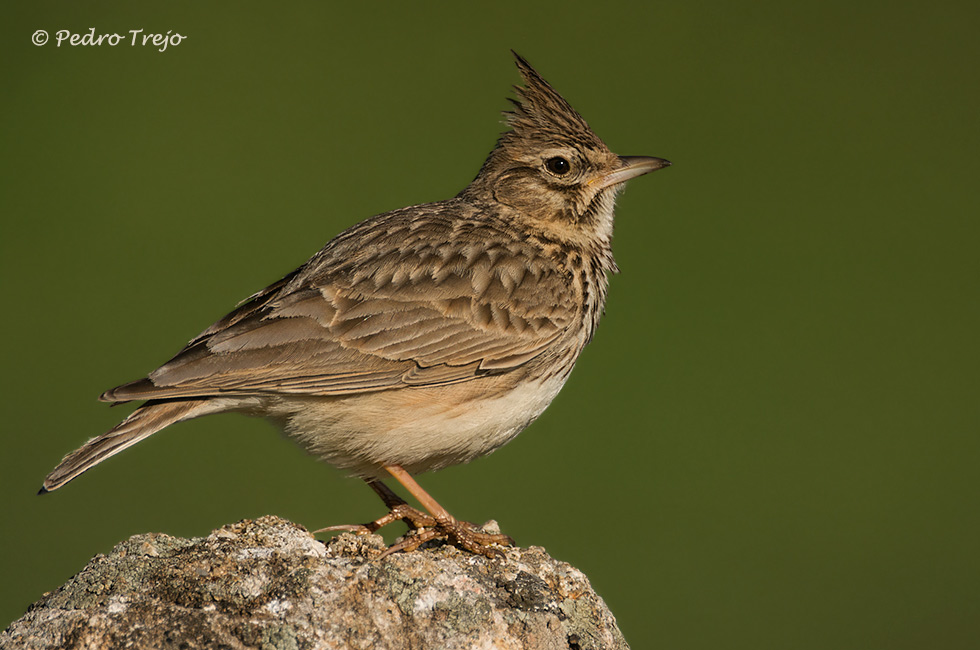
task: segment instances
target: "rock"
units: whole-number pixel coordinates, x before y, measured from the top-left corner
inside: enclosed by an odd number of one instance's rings
[[[276,517],[268,516],[223,527],[204,538],[184,539],[161,534],[141,534],[117,545],[107,556],[99,555],[58,590],[47,594],[0,635],[0,648],[143,648],[300,650],[326,648],[400,649],[405,648],[501,648],[584,649],[628,648],[608,609],[581,572],[537,547],[507,549],[502,557],[490,559],[436,543],[410,553],[396,553],[377,560],[385,547],[381,537],[344,534],[322,543],[300,526]]]

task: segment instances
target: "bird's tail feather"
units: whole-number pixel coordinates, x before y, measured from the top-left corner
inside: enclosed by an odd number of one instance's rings
[[[135,411],[121,423],[106,433],[90,440],[81,447],[65,457],[61,462],[45,479],[39,493],[50,492],[64,485],[95,465],[174,423],[209,413],[215,410],[208,400],[189,400],[185,401],[148,402]]]

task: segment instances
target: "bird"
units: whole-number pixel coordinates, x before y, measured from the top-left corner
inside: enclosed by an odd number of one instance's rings
[[[53,492],[97,464],[173,424],[215,413],[234,412],[267,418],[312,455],[367,482],[389,508],[386,515],[367,524],[333,526],[319,530],[373,532],[393,521],[403,520],[411,530],[386,552],[409,551],[437,537],[473,553],[493,557],[513,539],[455,518],[420,486],[413,476],[477,459],[506,444],[539,417],[564,385],[583,349],[592,339],[605,306],[610,275],[619,271],[612,253],[615,198],[628,180],[671,165],[665,158],[615,155],[573,107],[521,56],[512,51],[524,85],[515,87],[503,132],[471,183],[451,199],[398,209],[364,220],[336,236],[299,268],[248,298],[189,342],[173,358],[144,377],[104,392],[99,400],[112,403],[143,402],[121,423],[66,456],[45,478],[40,493]],[[424,509],[413,508],[383,482],[394,478]]]

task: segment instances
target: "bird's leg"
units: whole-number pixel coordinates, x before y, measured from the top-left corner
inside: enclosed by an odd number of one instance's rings
[[[411,551],[429,540],[445,537],[450,543],[458,545],[471,552],[489,557],[497,556],[501,552],[492,545],[512,545],[513,541],[508,535],[485,533],[472,523],[456,520],[399,465],[391,465],[384,468],[415,497],[427,512],[412,507],[378,479],[366,479],[367,483],[378,495],[389,509],[387,514],[367,524],[330,526],[314,532],[345,531],[368,535],[395,521],[404,520],[412,530],[406,538],[388,548],[381,557],[402,550]]]
[[[424,512],[412,507],[382,482],[376,479],[365,479],[366,483],[375,491],[389,509],[387,514],[371,522],[364,524],[330,526],[313,532],[315,533],[342,531],[352,532],[358,534],[370,534],[391,523],[401,520],[406,522],[410,530],[417,530],[431,527],[436,525],[436,520]]]
[[[382,500],[389,509],[393,509],[398,506],[408,504],[404,500],[382,482],[376,479],[366,479],[366,483],[371,487]]]
[[[513,539],[506,535],[485,533],[472,523],[456,520],[432,497],[399,465],[389,465],[384,468],[414,496],[431,516],[430,521],[422,526],[417,525],[413,536],[388,548],[385,555],[402,550],[413,550],[426,541],[445,536],[450,543],[456,544],[471,552],[489,557],[500,555],[500,551],[491,545],[513,545]],[[374,489],[387,504],[391,495],[386,495],[378,488]],[[394,495],[400,503],[398,507],[406,503]],[[389,505],[392,511],[389,515],[393,514],[396,510]],[[415,509],[415,513],[425,515]],[[385,485],[384,490],[391,493]]]

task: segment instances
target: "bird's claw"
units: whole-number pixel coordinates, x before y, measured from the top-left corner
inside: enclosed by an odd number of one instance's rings
[[[396,521],[404,521],[412,528],[403,538],[389,546],[377,559],[401,551],[411,552],[426,542],[443,537],[450,543],[473,553],[492,558],[504,556],[500,546],[510,546],[514,544],[513,538],[503,534],[484,532],[481,528],[469,522],[459,521],[453,518],[438,519],[404,503],[398,503],[387,514],[371,522],[364,524],[331,526],[314,531],[315,533],[345,531],[360,535],[376,533],[380,528]]]
[[[467,551],[493,559],[505,555],[500,547],[514,545],[514,540],[510,537],[503,534],[486,533],[472,523],[453,519],[447,520],[435,520],[434,525],[416,528],[408,533],[399,541],[393,544],[379,557],[383,557],[399,551],[413,551],[426,542],[444,537],[451,544],[461,547]]]

